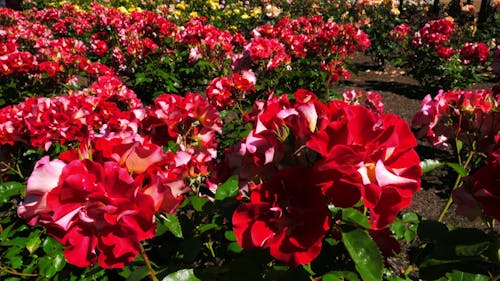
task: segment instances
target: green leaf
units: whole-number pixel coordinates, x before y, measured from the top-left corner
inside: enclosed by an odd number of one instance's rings
[[[367,231],[360,229],[355,229],[346,232],[342,232],[342,236],[344,244],[353,261],[358,272],[364,281],[371,281],[382,280],[383,268],[383,258],[376,244],[371,238]]]
[[[9,261],[13,269],[18,269],[22,266],[23,262],[21,256],[14,256],[9,258]]]
[[[446,274],[447,279],[445,280],[460,281],[486,281],[490,280],[488,276],[479,274],[469,273],[456,270],[454,270],[450,273]]]
[[[419,225],[417,232],[420,239],[425,242],[435,242],[440,241],[446,238],[449,232],[447,226],[439,222],[435,221],[428,220],[426,221],[422,221]]]
[[[225,182],[218,187],[215,195],[215,199],[218,200],[223,200],[227,198],[231,198],[236,196],[239,192],[239,188],[238,184],[239,182],[238,175],[233,175]]]
[[[200,279],[195,276],[193,269],[183,269],[176,272],[170,274],[161,280],[163,281],[201,281]]]
[[[485,252],[492,244],[487,234],[480,230],[475,228],[458,228],[450,231],[449,240],[455,241],[455,254],[460,257],[466,257],[479,256]]]
[[[203,206],[210,201],[209,200],[209,199],[205,197],[200,197],[195,195],[190,197],[190,201],[193,207],[196,211],[200,212],[203,210]]]
[[[448,165],[450,167],[461,176],[464,177],[468,175],[468,171],[462,166],[460,164],[451,162],[447,162],[446,165]]]
[[[200,233],[201,234],[212,229],[217,229],[221,227],[217,224],[213,223],[209,223],[207,224],[203,224],[198,227],[198,230]]]
[[[370,224],[367,218],[364,214],[357,210],[353,208],[342,209],[342,220],[348,222],[350,222],[356,224],[365,228],[370,228]]]
[[[59,253],[53,256],[47,256],[40,258],[39,263],[40,275],[41,275],[47,278],[51,278],[65,266],[66,262],[62,253]]]
[[[141,267],[139,268],[135,268],[130,274],[127,278],[126,281],[140,281],[146,279],[146,278],[149,274],[148,268],[146,267]]]
[[[138,85],[144,83],[149,83],[153,81],[153,79],[148,77],[143,73],[136,73],[135,76],[136,82],[135,80],[135,85]]]
[[[459,155],[462,150],[463,146],[463,142],[461,140],[457,139],[456,140],[456,144],[457,152]]]
[[[439,160],[430,159],[426,159],[422,161],[421,160],[420,165],[422,169],[422,173],[424,174],[432,171],[445,165],[445,163],[439,161]]]
[[[402,217],[402,221],[405,223],[417,223],[419,222],[419,218],[417,214],[412,212],[408,213],[405,213]]]
[[[325,274],[322,278],[323,281],[345,281],[343,280],[350,281],[355,281],[359,280],[357,274],[353,272],[349,271],[333,271]]]
[[[397,218],[396,218],[391,225],[391,229],[392,231],[395,235],[397,239],[399,239],[403,238],[406,230],[406,226],[402,221],[401,219]]]
[[[404,237],[407,242],[411,242],[415,239],[416,235],[416,232],[415,231],[407,230],[404,233]]]
[[[178,219],[175,215],[171,214],[163,214],[165,215],[161,216],[164,220],[163,220],[162,224],[167,227],[170,232],[176,237],[179,238],[183,238],[182,228],[180,223]]]
[[[243,248],[236,242],[232,242],[228,244],[227,249],[231,252],[235,253],[239,253],[243,251]]]
[[[28,253],[33,254],[39,247],[41,243],[40,234],[40,230],[36,230],[32,232],[31,232],[26,242],[26,249],[30,252]]]
[[[225,231],[224,235],[227,240],[230,241],[236,241],[236,237],[233,231],[229,230],[228,230],[226,231]]]
[[[63,247],[62,246],[59,242],[51,237],[47,237],[43,242],[42,244],[42,248],[44,252],[48,255],[55,255],[61,252],[62,252]]]
[[[21,195],[21,194],[25,187],[24,185],[18,182],[15,182],[11,181],[9,182],[5,182],[0,184],[0,203],[7,203],[10,199],[11,197]]]

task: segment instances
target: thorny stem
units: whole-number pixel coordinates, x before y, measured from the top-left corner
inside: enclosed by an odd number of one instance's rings
[[[159,279],[157,278],[153,269],[150,261],[148,257],[142,244],[139,243],[141,252],[141,256],[142,255],[147,268],[151,279],[153,281],[159,281]]]
[[[438,222],[442,222],[442,219],[443,221],[445,215],[453,202],[453,198],[451,193],[450,196],[448,200],[439,217],[438,218]],[[467,168],[475,153],[473,152],[475,151],[470,151],[468,157],[462,167],[466,169],[468,169]],[[461,181],[462,179],[462,175],[458,174],[452,190],[453,191],[460,186]]]
[[[14,269],[11,269],[0,266],[0,273],[3,272],[14,275],[28,277],[34,277],[38,276],[38,274],[26,273],[19,272]]]

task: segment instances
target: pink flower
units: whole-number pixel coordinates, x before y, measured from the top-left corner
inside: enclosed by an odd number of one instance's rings
[[[36,163],[33,171],[28,180],[27,185],[26,196],[23,202],[18,206],[18,215],[23,218],[28,219],[28,224],[33,226],[39,221],[43,222],[51,219],[47,216],[51,210],[47,203],[47,194],[58,185],[59,178],[66,163],[58,159],[51,161],[50,160],[49,156],[45,156]]]

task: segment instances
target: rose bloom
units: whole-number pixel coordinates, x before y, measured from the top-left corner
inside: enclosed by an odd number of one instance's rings
[[[370,212],[369,216],[373,229],[381,229],[393,221],[398,212],[410,205],[414,193],[420,189],[420,178],[421,174],[420,159],[413,148],[418,144],[407,123],[398,116],[393,114],[377,114],[362,106],[348,105],[337,101],[329,103],[332,118],[324,125],[320,125],[316,134],[307,144],[309,148],[321,154],[323,158],[314,165],[313,170],[317,179],[321,184],[323,192],[334,205],[347,208],[352,206],[362,199]]]
[[[47,73],[49,77],[53,77],[58,74],[57,73],[57,72],[62,70],[62,68],[57,62],[49,61],[45,61],[47,62],[42,62],[38,65],[40,72]]]
[[[405,24],[401,24],[396,26],[390,31],[390,36],[392,41],[395,42],[401,42],[405,41],[408,37],[411,31],[411,27],[409,25]]]
[[[472,194],[481,205],[482,207],[482,212],[486,215],[492,216],[495,220],[500,220],[500,210],[498,207],[500,203],[500,135],[497,135],[497,141],[496,150],[492,152],[487,161],[486,165],[479,169],[472,177],[473,182],[472,187]]]
[[[449,58],[455,54],[453,47],[449,47],[439,46],[437,50],[437,54],[440,58],[444,59],[448,59]]]
[[[319,187],[315,185],[308,169],[299,167],[294,167],[281,170],[269,180],[259,185],[250,193],[250,202],[242,204],[235,210],[232,219],[235,235],[238,243],[244,248],[248,249],[258,247],[269,248],[272,256],[278,260],[292,266],[309,263],[318,256],[321,250],[323,238],[330,227],[328,211],[326,203]]]
[[[480,63],[484,63],[486,61],[488,57],[490,52],[488,46],[484,43],[480,42],[478,43],[476,42],[472,43],[466,42],[460,51],[460,57],[462,64],[468,64],[472,62]]]
[[[65,246],[64,255],[68,262],[80,267],[87,267],[97,262],[104,268],[115,268],[122,267],[133,260],[139,253],[141,240],[152,238],[155,234],[154,211],[153,199],[148,195],[142,193],[127,170],[121,167],[115,162],[98,163],[88,160],[74,160],[66,164],[59,160],[49,162],[47,158],[43,158],[37,164],[33,173],[28,180],[27,197],[18,210],[19,216],[28,220],[30,224],[40,223],[46,227],[49,234]]]

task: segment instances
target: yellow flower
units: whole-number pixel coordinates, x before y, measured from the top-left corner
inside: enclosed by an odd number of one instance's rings
[[[182,10],[183,10],[187,9],[188,5],[183,1],[179,3],[175,6],[179,9]]]
[[[83,12],[85,10],[83,9],[78,5],[75,5],[75,11],[79,12]]]
[[[396,15],[396,16],[400,15],[400,12],[398,8],[397,7],[393,7],[391,10],[391,14]]]
[[[195,11],[194,11],[190,13],[189,17],[192,18],[198,17],[200,15]]]
[[[176,18],[180,18],[181,14],[181,11],[180,10],[176,10],[173,12],[173,16]]]
[[[218,10],[220,9],[220,5],[218,1],[216,0],[207,0],[206,4],[210,7],[210,9],[214,10]]]
[[[121,6],[117,8],[121,13],[128,15],[129,13],[127,9],[125,7]]]
[[[131,6],[133,7],[128,8],[128,12],[130,13],[134,11],[140,12],[144,11],[141,9],[143,8],[137,7]]]
[[[245,20],[250,18],[250,17],[247,13],[243,13],[241,16],[242,19],[246,19]]]
[[[234,8],[236,9],[233,9],[233,13],[235,14],[239,14],[241,12],[238,8]]]
[[[251,12],[251,16],[255,18],[259,16],[262,12],[262,8],[261,7],[258,7],[254,8]]]
[[[236,32],[238,30],[237,26],[233,25],[232,25],[228,27],[228,29],[234,32]]]

